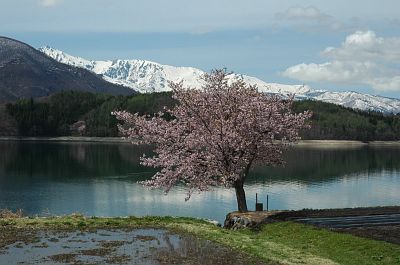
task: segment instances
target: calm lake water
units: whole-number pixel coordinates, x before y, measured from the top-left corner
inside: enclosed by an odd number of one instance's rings
[[[226,213],[237,209],[234,189],[216,188],[208,192],[196,193],[185,203],[186,191],[183,187],[176,187],[166,195],[160,190],[148,190],[136,182],[153,176],[155,170],[138,165],[141,154],[152,151],[147,147],[140,147],[125,143],[61,143],[39,142],[0,142],[0,208],[21,209],[28,215],[67,214],[78,212],[91,216],[164,215],[189,216],[214,219],[223,222]],[[282,168],[257,167],[253,171],[245,187],[250,209],[254,208],[255,193],[259,194],[260,201],[266,203],[266,194],[269,194],[269,209],[292,209],[400,205],[400,147],[351,147],[347,148],[305,147],[296,146],[286,152],[287,165]]]

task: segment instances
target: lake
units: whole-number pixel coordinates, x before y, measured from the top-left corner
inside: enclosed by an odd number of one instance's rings
[[[186,192],[184,186],[177,186],[166,195],[160,190],[148,190],[136,182],[150,178],[155,173],[154,169],[139,166],[139,157],[144,153],[151,153],[151,148],[123,143],[29,142],[3,141],[0,144],[0,208],[21,209],[28,215],[58,215],[78,212],[89,216],[166,215],[199,217],[213,219],[222,222],[228,212],[236,210],[236,197],[233,189],[218,188],[202,193],[194,193],[189,201],[185,202]],[[287,162],[285,167],[273,168],[258,166],[253,169],[245,186],[249,209],[254,209],[255,195],[257,193],[266,208],[266,195],[269,194],[269,209],[335,208],[373,206],[400,205],[400,146],[373,147],[368,145],[351,147],[318,145],[316,146],[297,146],[290,149],[284,154]]]

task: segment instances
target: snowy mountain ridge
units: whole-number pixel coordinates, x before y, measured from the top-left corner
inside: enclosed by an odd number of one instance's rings
[[[114,60],[100,61],[88,60],[70,55],[50,47],[46,46],[39,48],[39,50],[59,62],[78,67],[84,68],[102,76],[106,81],[128,87],[139,92],[146,93],[166,91],[170,90],[167,82],[168,80],[176,82],[183,80],[185,86],[194,87],[199,87],[201,84],[199,77],[205,73],[202,70],[190,67],[176,67],[143,60]],[[242,79],[247,83],[258,86],[259,90],[265,93],[286,95],[291,94],[295,94],[296,99],[312,99],[337,104],[342,106],[364,110],[374,110],[389,113],[400,113],[400,100],[355,92],[333,92],[325,90],[315,90],[306,85],[289,85],[274,83],[267,83],[255,77],[243,75],[235,74],[230,78],[235,79]]]

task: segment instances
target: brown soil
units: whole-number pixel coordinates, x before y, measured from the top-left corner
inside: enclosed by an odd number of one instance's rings
[[[144,242],[148,241],[157,240],[157,238],[153,236],[144,236],[140,235],[135,237],[136,239],[141,241]]]
[[[399,224],[394,226],[385,226],[363,227],[356,228],[336,229],[332,230],[335,231],[342,232],[346,233],[349,233],[353,235],[372,239],[385,241],[388,242],[396,244],[400,244],[400,228]]]
[[[40,242],[40,240],[37,236],[37,235],[36,231],[32,230],[15,228],[10,227],[5,229],[3,228],[0,229],[0,251],[8,248],[6,247],[8,246],[18,242],[21,244],[32,244]]]
[[[332,209],[319,209],[315,210],[309,209],[305,209],[297,211],[284,211],[278,212],[270,217],[277,220],[290,220],[294,218],[319,217],[334,217],[357,216],[371,215],[392,214],[400,214],[400,206],[386,206],[384,207],[376,207],[354,208]]]
[[[76,262],[75,257],[76,259],[77,254],[69,253],[65,253],[63,254],[58,254],[50,256],[48,257],[52,260],[56,262],[63,263],[74,263]]]
[[[356,208],[334,209],[312,210],[288,211],[279,212],[270,217],[276,220],[292,220],[295,218],[320,217],[335,217],[358,216],[374,215],[393,214],[400,214],[400,206],[390,206],[386,207],[376,207]],[[370,226],[353,228],[331,229],[338,232],[349,233],[353,235],[371,239],[380,240],[396,244],[400,244],[400,225],[393,225],[391,226]]]
[[[261,228],[261,225],[279,221],[291,221],[297,218],[322,217],[339,217],[362,216],[373,215],[396,214],[400,214],[400,206],[389,206],[385,207],[376,207],[354,208],[332,209],[320,209],[314,210],[310,209],[306,209],[295,211],[271,211],[249,212],[245,213],[233,212],[228,214],[225,223],[225,227],[231,228],[229,225],[231,220],[235,217],[244,217],[250,220],[248,227],[256,230]],[[376,226],[352,228],[330,229],[338,232],[349,233],[353,235],[371,239],[380,240],[396,244],[400,244],[400,225],[393,225],[391,226]]]

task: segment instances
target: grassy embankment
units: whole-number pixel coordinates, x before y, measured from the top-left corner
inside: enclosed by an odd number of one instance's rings
[[[189,233],[201,238],[208,239],[249,254],[272,264],[384,264],[400,264],[400,246],[393,244],[356,237],[348,234],[338,233],[290,222],[279,222],[263,226],[260,231],[243,230],[237,231],[223,229],[205,221],[189,218],[157,217],[148,217],[138,218],[134,217],[122,218],[108,218],[86,217],[77,215],[73,216],[37,218],[21,217],[0,219],[0,234],[7,229],[36,229],[40,230],[53,229],[79,229],[83,230],[101,228],[109,229],[116,228],[128,228],[149,227],[164,228],[183,233]]]

